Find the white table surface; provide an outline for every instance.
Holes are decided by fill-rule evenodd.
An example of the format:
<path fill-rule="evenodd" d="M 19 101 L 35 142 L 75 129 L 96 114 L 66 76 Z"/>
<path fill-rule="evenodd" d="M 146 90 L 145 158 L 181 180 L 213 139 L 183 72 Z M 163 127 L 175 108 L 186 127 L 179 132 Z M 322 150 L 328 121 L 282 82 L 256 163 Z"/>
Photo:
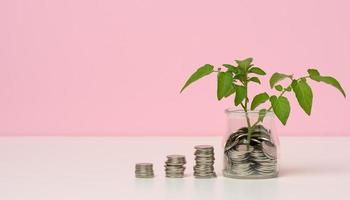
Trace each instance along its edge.
<path fill-rule="evenodd" d="M 1 137 L 0 142 L 0 200 L 94 200 L 171 199 L 235 199 L 239 200 L 250 199 L 282 200 L 289 199 L 328 199 L 350 199 L 350 137 L 281 137 L 281 169 L 279 178 L 264 180 L 240 180 L 221 177 L 222 156 L 221 138 L 217 137 Z M 216 155 L 215 171 L 220 175 L 215 179 L 196 179 L 192 177 L 193 157 L 193 147 L 197 144 L 211 144 L 215 147 Z M 170 179 L 164 177 L 164 162 L 167 154 L 185 154 L 188 162 L 186 171 L 187 177 L 180 179 Z M 134 179 L 134 163 L 147 162 L 153 162 L 156 177 L 152 179 Z"/>

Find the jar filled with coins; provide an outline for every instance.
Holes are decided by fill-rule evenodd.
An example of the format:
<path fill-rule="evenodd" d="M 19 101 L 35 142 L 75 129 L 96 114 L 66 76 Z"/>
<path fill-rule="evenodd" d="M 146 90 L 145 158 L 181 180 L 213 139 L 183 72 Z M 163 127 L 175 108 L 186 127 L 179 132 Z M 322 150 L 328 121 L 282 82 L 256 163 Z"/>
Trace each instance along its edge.
<path fill-rule="evenodd" d="M 226 109 L 225 112 L 227 116 L 228 127 L 227 128 L 227 133 L 224 138 L 223 144 L 224 148 L 224 162 L 223 175 L 230 178 L 255 179 L 273 178 L 278 176 L 279 167 L 278 164 L 278 155 L 279 143 L 278 138 L 275 132 L 274 123 L 275 117 L 273 112 L 267 111 L 263 112 L 255 111 L 248 111 L 247 113 L 242 110 Z"/>

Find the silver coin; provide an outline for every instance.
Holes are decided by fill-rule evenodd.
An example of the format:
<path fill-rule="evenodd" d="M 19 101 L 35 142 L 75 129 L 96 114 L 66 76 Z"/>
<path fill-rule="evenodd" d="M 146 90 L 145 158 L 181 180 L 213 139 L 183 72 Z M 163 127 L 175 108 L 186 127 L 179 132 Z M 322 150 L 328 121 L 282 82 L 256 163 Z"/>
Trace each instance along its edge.
<path fill-rule="evenodd" d="M 154 177 L 153 168 L 153 164 L 151 163 L 136 163 L 135 166 L 135 177 L 138 178 L 152 178 Z"/>
<path fill-rule="evenodd" d="M 200 163 L 213 162 L 215 161 L 215 158 L 197 158 L 199 157 L 195 158 L 195 161 Z"/>
<path fill-rule="evenodd" d="M 166 178 L 184 178 L 184 175 L 166 175 Z"/>
<path fill-rule="evenodd" d="M 135 173 L 136 178 L 137 177 L 141 177 L 146 176 L 144 177 L 154 176 L 154 174 L 152 173 Z"/>
<path fill-rule="evenodd" d="M 135 168 L 152 168 L 153 166 L 153 164 L 151 163 L 136 163 L 135 166 Z"/>
<path fill-rule="evenodd" d="M 187 163 L 184 162 L 182 163 L 178 163 L 170 162 L 166 161 L 165 164 L 169 166 L 182 166 Z"/>
<path fill-rule="evenodd" d="M 214 165 L 214 161 L 196 161 L 195 164 L 198 165 Z"/>
<path fill-rule="evenodd" d="M 246 133 L 247 132 L 242 132 L 238 131 L 233 133 L 232 133 L 227 140 L 226 144 L 225 145 L 225 151 L 230 150 L 232 148 L 237 144 L 238 140 L 236 140 L 238 136 L 239 137 L 241 135 Z"/>
<path fill-rule="evenodd" d="M 168 159 L 167 162 L 178 163 L 186 163 L 186 159 Z"/>
<path fill-rule="evenodd" d="M 153 175 L 145 176 L 135 175 L 136 178 L 153 178 L 154 176 Z"/>
<path fill-rule="evenodd" d="M 214 154 L 214 150 L 195 150 L 195 154 Z"/>
<path fill-rule="evenodd" d="M 269 132 L 265 127 L 259 124 L 260 125 L 256 125 L 253 130 L 253 132 L 258 132 L 268 134 Z"/>
<path fill-rule="evenodd" d="M 178 155 L 174 154 L 172 155 L 168 155 L 167 158 L 170 159 L 185 159 L 185 156 L 183 155 Z"/>
<path fill-rule="evenodd" d="M 186 169 L 184 168 L 167 168 L 164 170 L 169 171 L 183 171 Z"/>
<path fill-rule="evenodd" d="M 238 144 L 235 148 L 236 151 L 248 153 L 246 152 L 252 152 L 254 149 L 254 147 L 249 145 L 241 144 L 239 146 Z"/>
<path fill-rule="evenodd" d="M 213 146 L 209 145 L 196 145 L 194 148 L 198 150 L 205 149 L 214 149 Z"/>
<path fill-rule="evenodd" d="M 171 168 L 175 168 L 173 169 L 180 168 L 184 168 L 184 165 L 168 165 L 166 162 L 164 166 L 164 167 Z"/>
<path fill-rule="evenodd" d="M 186 159 L 184 155 L 168 155 L 164 165 L 165 169 L 165 176 L 169 178 L 180 178 L 184 177 L 184 173 L 185 169 L 184 165 L 186 164 Z"/>
<path fill-rule="evenodd" d="M 217 177 L 216 174 L 209 174 L 205 175 L 194 175 L 195 178 L 199 179 L 203 179 L 216 178 Z"/>
<path fill-rule="evenodd" d="M 214 169 L 214 167 L 212 166 L 205 166 L 207 167 L 199 166 L 195 166 L 194 168 L 193 166 L 194 171 L 198 172 L 201 171 L 208 171 L 212 172 Z"/>
<path fill-rule="evenodd" d="M 264 141 L 263 143 L 262 141 L 262 150 L 266 157 L 270 158 L 271 159 L 276 159 L 277 157 L 277 152 L 276 147 L 273 143 Z"/>
<path fill-rule="evenodd" d="M 200 150 L 196 150 L 195 152 L 195 156 L 197 154 L 210 154 L 210 155 L 214 154 L 214 151 L 212 150 L 208 151 Z"/>
<path fill-rule="evenodd" d="M 164 170 L 169 171 L 183 171 L 186 169 L 184 168 L 172 168 L 166 167 L 166 169 Z"/>
<path fill-rule="evenodd" d="M 215 159 L 214 154 L 214 150 L 213 146 L 209 145 L 198 145 L 194 147 L 196 149 L 194 153 L 195 157 L 195 163 L 196 163 L 193 168 L 193 174 L 195 178 L 211 178 L 216 177 L 216 175 L 214 171 L 214 161 Z"/>
<path fill-rule="evenodd" d="M 213 159 L 214 157 L 214 155 L 212 154 L 193 154 L 198 158 L 206 158 Z"/>
<path fill-rule="evenodd" d="M 198 162 L 203 161 L 214 161 L 215 159 L 215 157 L 207 157 L 195 156 L 194 160 L 195 158 L 195 161 L 200 161 Z"/>
<path fill-rule="evenodd" d="M 167 162 L 172 163 L 186 163 L 186 160 L 184 159 L 179 160 L 181 159 L 168 159 Z"/>

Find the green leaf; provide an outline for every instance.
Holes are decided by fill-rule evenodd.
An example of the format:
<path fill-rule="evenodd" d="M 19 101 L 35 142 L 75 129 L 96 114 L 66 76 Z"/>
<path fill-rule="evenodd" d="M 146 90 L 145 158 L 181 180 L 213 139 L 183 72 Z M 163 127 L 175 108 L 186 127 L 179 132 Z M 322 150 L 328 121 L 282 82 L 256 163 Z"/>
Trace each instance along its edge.
<path fill-rule="evenodd" d="M 199 79 L 212 73 L 213 71 L 214 66 L 213 68 L 213 66 L 209 64 L 205 64 L 205 65 L 196 70 L 190 77 L 186 82 L 184 86 L 182 88 L 180 92 L 180 93 L 187 87 L 191 84 Z"/>
<path fill-rule="evenodd" d="M 242 83 L 244 81 L 245 77 L 243 74 L 236 74 L 234 77 L 234 79 L 240 80 Z"/>
<path fill-rule="evenodd" d="M 344 90 L 338 81 L 334 78 L 330 76 L 311 76 L 310 74 L 310 77 L 311 79 L 319 82 L 323 82 L 327 84 L 331 85 L 338 89 L 342 94 L 345 98 L 346 96 L 346 94 Z"/>
<path fill-rule="evenodd" d="M 259 121 L 263 122 L 263 120 L 267 112 L 267 110 L 266 109 L 262 109 L 259 111 L 259 115 L 258 120 Z"/>
<path fill-rule="evenodd" d="M 278 82 L 284 79 L 289 77 L 290 79 L 291 75 L 288 75 L 280 73 L 275 73 L 271 76 L 270 81 L 270 87 L 273 88 L 277 82 Z"/>
<path fill-rule="evenodd" d="M 273 110 L 278 119 L 280 120 L 283 125 L 285 125 L 288 119 L 290 112 L 290 105 L 288 99 L 285 97 L 281 96 L 277 98 L 276 96 L 271 96 L 270 99 L 270 101 L 272 105 Z"/>
<path fill-rule="evenodd" d="M 261 93 L 257 95 L 253 98 L 253 100 L 251 104 L 251 110 L 253 110 L 261 104 L 265 102 L 269 99 L 269 95 L 265 92 L 263 93 Z"/>
<path fill-rule="evenodd" d="M 253 67 L 249 69 L 248 72 L 250 73 L 254 73 L 260 75 L 266 75 L 266 73 L 260 68 L 257 67 Z"/>
<path fill-rule="evenodd" d="M 308 72 L 311 77 L 314 76 L 312 77 L 320 76 L 320 74 L 317 69 L 308 69 Z"/>
<path fill-rule="evenodd" d="M 231 88 L 225 96 L 225 98 L 226 98 L 233 94 L 234 92 L 235 94 L 235 88 L 232 86 Z"/>
<path fill-rule="evenodd" d="M 275 88 L 277 91 L 283 91 L 283 87 L 280 85 L 276 85 Z"/>
<path fill-rule="evenodd" d="M 239 68 L 244 71 L 246 72 L 249 68 L 250 66 L 251 68 L 251 64 L 253 60 L 253 58 L 246 58 L 248 59 L 240 60 L 235 60 L 238 65 L 238 69 Z"/>
<path fill-rule="evenodd" d="M 261 84 L 261 82 L 258 77 L 253 77 L 251 78 L 247 81 L 251 81 L 256 83 Z"/>
<path fill-rule="evenodd" d="M 239 73 L 239 69 L 236 67 L 230 64 L 224 64 L 222 65 L 228 69 L 228 71 L 232 72 L 236 74 Z"/>
<path fill-rule="evenodd" d="M 246 87 L 238 85 L 235 85 L 236 94 L 235 97 L 235 106 L 238 106 L 245 98 L 247 94 L 247 90 Z"/>
<path fill-rule="evenodd" d="M 307 83 L 305 79 L 303 79 L 299 81 L 295 80 L 292 81 L 292 87 L 297 99 L 299 104 L 305 112 L 309 115 L 311 115 L 312 104 L 313 96 L 312 90 L 308 84 Z"/>
<path fill-rule="evenodd" d="M 287 86 L 289 87 L 285 88 L 286 91 L 290 92 L 292 89 L 292 87 L 291 86 Z"/>
<path fill-rule="evenodd" d="M 227 72 L 219 72 L 217 78 L 217 96 L 218 100 L 220 100 L 224 97 L 230 92 L 233 87 L 232 82 L 233 82 L 233 78 L 231 73 Z"/>

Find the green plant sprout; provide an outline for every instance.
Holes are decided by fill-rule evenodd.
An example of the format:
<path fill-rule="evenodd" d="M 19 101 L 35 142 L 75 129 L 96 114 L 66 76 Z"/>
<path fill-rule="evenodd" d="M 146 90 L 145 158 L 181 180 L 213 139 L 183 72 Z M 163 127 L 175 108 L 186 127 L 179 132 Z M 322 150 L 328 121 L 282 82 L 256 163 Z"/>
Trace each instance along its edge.
<path fill-rule="evenodd" d="M 234 106 L 240 107 L 244 110 L 248 131 L 247 143 L 249 144 L 254 127 L 264 120 L 266 113 L 272 110 L 283 125 L 286 125 L 290 112 L 290 104 L 288 98 L 284 95 L 293 91 L 300 106 L 305 112 L 307 115 L 311 115 L 312 104 L 313 100 L 313 93 L 311 88 L 307 82 L 309 80 L 326 83 L 333 86 L 341 92 L 344 97 L 346 97 L 345 91 L 337 80 L 330 76 L 323 76 L 315 69 L 307 69 L 308 75 L 297 78 L 293 78 L 295 76 L 276 72 L 272 75 L 269 81 L 271 89 L 275 89 L 280 95 L 270 95 L 266 92 L 255 95 L 251 103 L 248 96 L 248 84 L 253 83 L 262 84 L 257 75 L 263 76 L 266 75 L 265 71 L 253 64 L 253 58 L 248 58 L 243 60 L 235 60 L 236 64 L 222 64 L 227 69 L 222 71 L 221 67 L 214 71 L 214 66 L 210 64 L 206 64 L 199 68 L 191 75 L 182 88 L 180 92 L 181 92 L 194 82 L 213 73 L 217 73 L 217 98 L 219 101 L 234 95 Z M 248 115 L 249 110 L 254 111 L 258 106 L 267 102 L 268 100 L 270 102 L 270 106 L 259 110 L 259 116 L 256 122 L 252 123 Z M 279 85 L 281 81 L 286 79 L 290 80 L 290 84 L 286 86 Z"/>

